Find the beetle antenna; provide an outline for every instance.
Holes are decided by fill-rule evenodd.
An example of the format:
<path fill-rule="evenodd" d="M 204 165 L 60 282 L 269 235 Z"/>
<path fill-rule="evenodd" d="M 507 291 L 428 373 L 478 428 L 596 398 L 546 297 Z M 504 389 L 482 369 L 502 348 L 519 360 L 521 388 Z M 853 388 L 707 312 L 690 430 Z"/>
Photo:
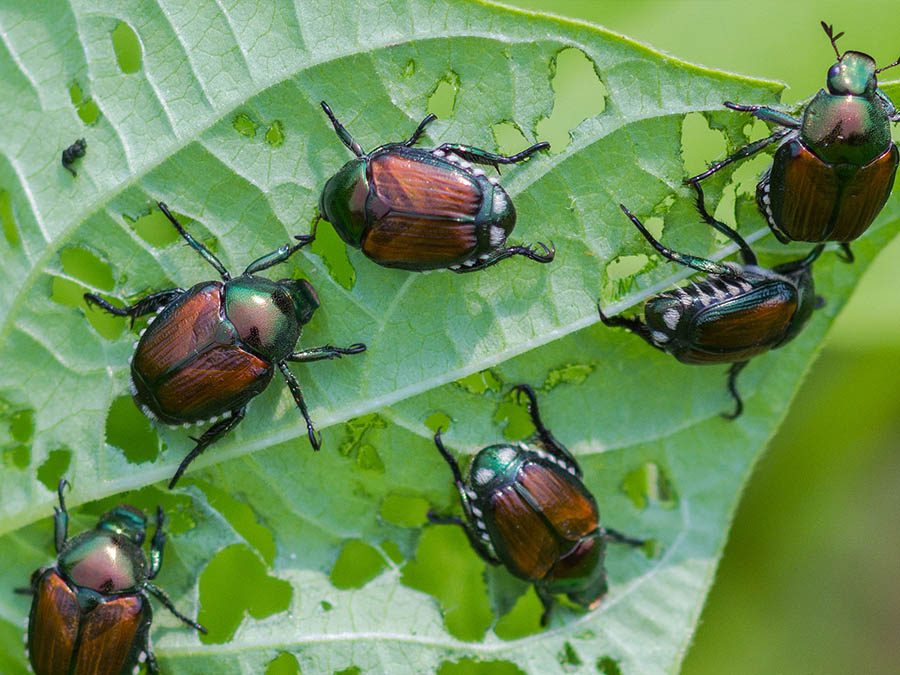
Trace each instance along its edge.
<path fill-rule="evenodd" d="M 881 68 L 875 70 L 876 74 L 880 73 L 897 66 L 900 65 L 900 58 L 897 59 L 897 60 L 890 64 Z"/>
<path fill-rule="evenodd" d="M 841 32 L 834 36 L 833 25 L 827 24 L 823 21 L 821 21 L 821 26 L 828 37 L 836 54 L 838 61 L 842 61 L 842 56 L 836 44 L 837 40 L 841 38 L 845 32 Z"/>
<path fill-rule="evenodd" d="M 357 157 L 361 157 L 366 154 L 342 124 L 338 120 L 328 105 L 325 101 L 321 101 L 321 107 L 329 118 L 338 136 L 344 145 L 354 153 Z"/>

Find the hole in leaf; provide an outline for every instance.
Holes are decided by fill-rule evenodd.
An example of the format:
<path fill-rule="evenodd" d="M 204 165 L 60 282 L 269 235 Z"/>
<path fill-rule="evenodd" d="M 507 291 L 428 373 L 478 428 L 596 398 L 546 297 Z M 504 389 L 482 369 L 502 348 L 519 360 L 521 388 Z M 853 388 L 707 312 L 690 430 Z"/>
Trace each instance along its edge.
<path fill-rule="evenodd" d="M 4 447 L 3 452 L 3 457 L 4 463 L 19 469 L 28 469 L 31 459 L 31 448 L 29 444 L 20 444 L 9 447 Z"/>
<path fill-rule="evenodd" d="M 378 551 L 362 541 L 356 540 L 349 540 L 343 547 L 330 573 L 331 582 L 337 589 L 356 589 L 360 588 L 380 574 L 386 566 L 385 560 Z"/>
<path fill-rule="evenodd" d="M 335 671 L 333 675 L 361 675 L 361 669 L 357 666 L 352 666 L 345 669 L 339 671 Z"/>
<path fill-rule="evenodd" d="M 503 121 L 496 124 L 492 125 L 491 130 L 493 134 L 498 153 L 510 155 L 520 151 L 529 145 L 528 141 L 521 129 L 513 121 Z"/>
<path fill-rule="evenodd" d="M 445 413 L 438 411 L 428 416 L 424 423 L 426 427 L 435 433 L 439 430 L 446 431 L 449 429 L 452 421 L 451 417 Z"/>
<path fill-rule="evenodd" d="M 324 600 L 319 603 L 322 609 L 327 612 L 330 611 L 334 608 L 333 604 L 327 601 Z"/>
<path fill-rule="evenodd" d="M 563 667 L 564 670 L 571 670 L 575 669 L 584 663 L 576 651 L 572 646 L 570 642 L 566 641 L 562 649 L 557 656 L 558 660 Z"/>
<path fill-rule="evenodd" d="M 269 575 L 257 556 L 244 544 L 236 544 L 224 548 L 215 555 L 200 575 L 199 583 L 200 609 L 198 619 L 210 632 L 206 635 L 200 635 L 200 640 L 206 644 L 220 644 L 229 641 L 246 615 L 261 619 L 289 609 L 294 589 L 288 582 Z"/>
<path fill-rule="evenodd" d="M 723 132 L 711 128 L 705 116 L 700 113 L 688 113 L 684 118 L 682 125 L 682 158 L 685 174 L 690 177 L 706 170 L 711 162 L 725 157 L 727 150 L 726 138 Z"/>
<path fill-rule="evenodd" d="M 382 519 L 386 522 L 403 527 L 413 528 L 422 526 L 427 520 L 427 514 L 430 502 L 420 497 L 397 494 L 388 494 L 382 502 L 380 513 Z"/>
<path fill-rule="evenodd" d="M 394 541 L 386 540 L 380 544 L 379 549 L 384 556 L 397 565 L 401 564 L 405 559 L 405 557 L 399 546 Z"/>
<path fill-rule="evenodd" d="M 499 376 L 491 369 L 487 369 L 473 374 L 455 381 L 456 385 L 473 394 L 479 395 L 483 394 L 487 391 L 498 392 L 501 390 L 503 383 Z"/>
<path fill-rule="evenodd" d="M 141 413 L 130 396 L 122 396 L 114 400 L 109 409 L 106 420 L 106 439 L 108 443 L 119 448 L 130 463 L 141 463 L 155 460 L 159 453 L 159 441 L 156 433 L 147 417 Z"/>
<path fill-rule="evenodd" d="M 458 92 L 460 87 L 460 78 L 455 72 L 450 71 L 436 84 L 435 88 L 429 96 L 427 106 L 427 111 L 434 114 L 439 118 L 443 118 L 450 117 L 454 109 Z"/>
<path fill-rule="evenodd" d="M 488 604 L 483 574 L 485 565 L 473 551 L 465 535 L 459 527 L 449 526 L 427 527 L 420 538 L 415 557 L 403 567 L 401 582 L 408 587 L 428 593 L 437 599 L 443 611 L 445 624 L 449 633 L 462 640 L 481 640 L 491 623 L 492 613 Z"/>
<path fill-rule="evenodd" d="M 352 290 L 355 284 L 356 278 L 355 270 L 351 263 L 347 254 L 347 246 L 334 229 L 332 225 L 322 220 L 316 227 L 316 237 L 309 250 L 323 259 L 329 274 L 333 280 L 347 290 Z"/>
<path fill-rule="evenodd" d="M 640 467 L 628 473 L 624 479 L 621 487 L 637 509 L 643 509 L 652 504 L 657 504 L 665 508 L 674 508 L 677 503 L 677 497 L 673 485 L 664 471 L 655 462 L 647 462 Z"/>
<path fill-rule="evenodd" d="M 13 439 L 21 443 L 28 443 L 32 440 L 34 431 L 34 411 L 30 409 L 24 409 L 13 412 L 9 417 L 9 430 Z"/>
<path fill-rule="evenodd" d="M 495 660 L 485 661 L 481 661 L 469 658 L 465 658 L 455 662 L 445 661 L 440 665 L 437 671 L 437 675 L 524 675 L 524 671 L 514 664 L 508 661 Z"/>
<path fill-rule="evenodd" d="M 632 276 L 638 273 L 646 266 L 649 261 L 648 255 L 638 254 L 636 255 L 618 256 L 609 263 L 606 268 L 606 274 L 610 281 L 619 281 Z"/>
<path fill-rule="evenodd" d="M 78 115 L 85 125 L 92 125 L 100 118 L 100 110 L 97 104 L 90 98 L 84 99 L 83 91 L 77 81 L 69 87 L 70 99 Z"/>
<path fill-rule="evenodd" d="M 276 120 L 269 125 L 265 135 L 265 140 L 268 145 L 272 147 L 280 147 L 284 142 L 285 138 L 283 126 L 281 121 Z"/>
<path fill-rule="evenodd" d="M 267 664 L 265 675 L 299 675 L 301 672 L 299 664 L 295 656 L 287 652 L 282 652 L 274 659 Z"/>
<path fill-rule="evenodd" d="M 563 151 L 571 141 L 571 132 L 586 119 L 602 113 L 605 109 L 608 92 L 600 77 L 595 64 L 581 50 L 574 48 L 567 48 L 560 51 L 553 59 L 550 64 L 551 85 L 555 94 L 553 111 L 550 116 L 538 122 L 536 129 L 539 138 L 551 143 L 551 152 L 557 153 Z"/>
<path fill-rule="evenodd" d="M 235 116 L 232 123 L 234 129 L 247 138 L 254 138 L 258 127 L 257 123 L 248 113 L 242 112 Z"/>
<path fill-rule="evenodd" d="M 216 509 L 245 540 L 250 546 L 254 548 L 268 565 L 273 565 L 277 550 L 272 531 L 265 524 L 261 522 L 250 504 L 238 498 L 234 495 L 207 482 L 199 481 L 192 481 L 201 487 L 211 506 Z"/>
<path fill-rule="evenodd" d="M 3 233 L 6 240 L 11 246 L 17 246 L 21 243 L 17 224 L 15 220 L 11 197 L 10 193 L 6 190 L 0 189 L 0 223 L 2 223 Z"/>
<path fill-rule="evenodd" d="M 501 639 L 510 641 L 520 639 L 541 632 L 543 628 L 540 623 L 543 610 L 543 606 L 533 587 L 529 585 L 528 591 L 520 596 L 509 611 L 501 617 L 495 626 L 494 631 Z"/>
<path fill-rule="evenodd" d="M 96 310 L 91 311 L 85 306 L 83 295 L 86 291 L 94 289 L 111 290 L 115 284 L 110 266 L 89 250 L 79 247 L 69 247 L 60 252 L 60 261 L 64 273 L 84 283 L 84 286 L 68 278 L 52 277 L 50 300 L 65 306 L 84 309 L 88 320 L 98 333 L 105 338 L 112 340 L 120 336 L 124 327 L 122 321 L 105 312 Z"/>
<path fill-rule="evenodd" d="M 508 440 L 515 440 L 528 437 L 536 431 L 525 405 L 519 401 L 517 395 L 510 390 L 498 403 L 492 420 L 503 427 L 503 436 Z"/>
<path fill-rule="evenodd" d="M 401 75 L 404 77 L 411 77 L 416 71 L 416 64 L 414 60 L 410 59 L 407 62 L 403 69 L 402 68 Z"/>
<path fill-rule="evenodd" d="M 69 468 L 71 461 L 71 450 L 64 448 L 51 450 L 46 460 L 40 466 L 37 471 L 37 478 L 42 483 L 51 491 L 55 491 L 61 478 L 64 477 Z"/>
<path fill-rule="evenodd" d="M 570 364 L 550 370 L 541 388 L 543 391 L 548 392 L 562 384 L 580 384 L 584 382 L 591 373 L 595 370 L 595 366 L 591 364 Z"/>
<path fill-rule="evenodd" d="M 123 218 L 132 228 L 137 235 L 153 247 L 162 248 L 182 240 L 178 232 L 159 208 L 153 208 L 147 213 L 135 219 L 123 213 Z M 176 218 L 187 228 L 192 221 L 188 218 L 173 211 Z"/>
<path fill-rule="evenodd" d="M 2 444 L 3 460 L 4 464 L 20 469 L 26 469 L 30 465 L 31 455 L 31 443 L 34 433 L 34 410 L 26 408 L 19 408 L 0 397 L 0 444 Z"/>
<path fill-rule="evenodd" d="M 370 470 L 380 473 L 384 473 L 384 465 L 375 447 L 374 442 L 380 429 L 384 429 L 387 425 L 384 419 L 375 412 L 361 417 L 350 419 L 344 425 L 345 435 L 338 449 L 341 455 L 355 460 L 358 467 L 365 470 Z"/>
<path fill-rule="evenodd" d="M 111 34 L 113 47 L 120 70 L 127 75 L 140 71 L 142 60 L 142 52 L 139 39 L 133 28 L 127 23 L 120 21 Z"/>
<path fill-rule="evenodd" d="M 618 661 L 608 656 L 599 657 L 596 663 L 596 670 L 602 675 L 623 675 Z"/>

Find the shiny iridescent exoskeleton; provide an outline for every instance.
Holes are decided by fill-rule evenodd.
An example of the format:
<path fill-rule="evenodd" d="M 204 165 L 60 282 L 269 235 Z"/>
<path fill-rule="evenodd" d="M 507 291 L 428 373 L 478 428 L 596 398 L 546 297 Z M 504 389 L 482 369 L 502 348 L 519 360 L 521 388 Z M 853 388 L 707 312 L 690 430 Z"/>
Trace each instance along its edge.
<path fill-rule="evenodd" d="M 77 177 L 77 173 L 73 167 L 74 163 L 79 159 L 85 156 L 87 147 L 86 140 L 82 138 L 77 140 L 71 145 L 62 151 L 61 162 L 63 167 L 71 173 L 73 177 Z"/>
<path fill-rule="evenodd" d="M 148 594 L 152 595 L 186 625 L 205 633 L 205 628 L 178 612 L 165 592 L 150 581 L 160 572 L 165 541 L 163 512 L 158 508 L 156 529 L 152 538 L 149 560 L 142 549 L 148 521 L 142 512 L 126 505 L 120 505 L 103 515 L 94 529 L 67 540 L 68 517 L 62 493 L 66 483 L 63 479 L 58 486 L 59 508 L 54 510 L 55 544 L 58 557 L 54 565 L 39 569 L 32 574 L 30 591 L 33 597 L 27 632 L 27 650 L 32 669 L 38 675 L 65 675 L 130 674 L 145 661 L 150 674 L 160 672 L 150 645 L 151 607 Z"/>
<path fill-rule="evenodd" d="M 608 590 L 604 559 L 607 540 L 641 547 L 644 542 L 600 526 L 597 502 L 583 484 L 581 470 L 576 460 L 542 423 L 533 389 L 520 384 L 514 390 L 527 396 L 532 419 L 537 431 L 528 443 L 499 444 L 485 447 L 474 457 L 467 479 L 463 478 L 457 462 L 442 444 L 439 430 L 434 439 L 438 449 L 450 467 L 460 495 L 465 518 L 428 514 L 433 523 L 459 525 L 464 529 L 475 551 L 488 563 L 505 566 L 513 575 L 533 583 L 544 606 L 542 625 L 546 625 L 556 594 L 564 594 L 574 603 L 586 609 L 596 608 Z"/>
<path fill-rule="evenodd" d="M 834 36 L 832 27 L 822 22 L 838 59 L 827 72 L 827 89 L 820 90 L 805 108 L 801 119 L 765 106 L 725 103 L 731 109 L 745 112 L 779 127 L 768 137 L 748 145 L 688 181 L 694 185 L 735 161 L 749 156 L 780 140 L 772 166 L 762 177 L 757 188 L 757 204 L 779 241 L 842 242 L 847 258 L 852 261 L 848 243 L 863 233 L 882 209 L 891 192 L 900 155 L 891 138 L 891 122 L 900 122 L 900 115 L 889 98 L 878 87 L 876 74 L 897 65 L 899 61 L 877 70 L 874 58 L 864 53 L 849 50 L 841 54 L 835 42 L 843 33 Z"/>
<path fill-rule="evenodd" d="M 656 348 L 673 355 L 680 361 L 691 364 L 712 364 L 731 363 L 728 386 L 736 404 L 735 412 L 723 416 L 732 419 L 743 413 L 743 403 L 736 389 L 736 377 L 752 357 L 782 346 L 794 338 L 807 323 L 819 300 L 815 294 L 811 266 L 824 249 L 824 244 L 817 245 L 805 258 L 768 269 L 758 265 L 755 254 L 741 237 L 725 224 L 713 219 L 712 225 L 732 238 L 742 250 L 743 264 L 719 263 L 673 251 L 661 245 L 632 213 L 620 206 L 634 225 L 660 254 L 672 261 L 706 273 L 699 281 L 649 298 L 644 307 L 644 321 L 635 318 L 607 317 L 598 305 L 601 319 L 605 325 L 625 327 Z"/>
<path fill-rule="evenodd" d="M 138 406 L 149 418 L 173 425 L 211 425 L 196 441 L 196 445 L 179 466 L 168 487 L 173 487 L 186 468 L 205 448 L 236 426 L 243 417 L 249 401 L 266 389 L 276 369 L 280 370 L 305 420 L 311 445 L 318 450 L 320 441 L 311 422 L 299 384 L 286 362 L 308 362 L 360 353 L 366 346 L 358 343 L 342 349 L 330 345 L 293 352 L 302 330 L 320 304 L 312 285 L 307 280 L 287 279 L 273 281 L 255 274 L 285 260 L 313 240 L 312 236 L 298 236 L 299 244 L 283 246 L 251 263 L 240 277 L 232 278 L 219 260 L 209 250 L 187 233 L 162 202 L 158 205 L 185 240 L 220 273 L 222 281 L 202 282 L 186 290 L 178 288 L 152 294 L 122 309 L 93 294 L 85 294 L 85 300 L 113 314 L 134 318 L 158 311 L 138 340 L 131 363 L 131 391 Z"/>
<path fill-rule="evenodd" d="M 327 181 L 320 198 L 319 211 L 347 244 L 361 249 L 366 256 L 382 266 L 417 271 L 448 268 L 459 273 L 483 269 L 513 255 L 521 255 L 541 263 L 550 262 L 554 256 L 553 248 L 538 242 L 543 252 L 539 253 L 526 246 L 503 247 L 516 222 L 516 212 L 510 197 L 497 181 L 475 165 L 495 166 L 521 162 L 536 152 L 549 147 L 546 142 L 538 143 L 513 156 L 498 155 L 474 147 L 448 143 L 433 149 L 412 148 L 435 116 L 429 114 L 407 141 L 385 144 L 366 154 L 334 115 L 326 103 L 321 103 L 340 139 L 356 156 Z"/>

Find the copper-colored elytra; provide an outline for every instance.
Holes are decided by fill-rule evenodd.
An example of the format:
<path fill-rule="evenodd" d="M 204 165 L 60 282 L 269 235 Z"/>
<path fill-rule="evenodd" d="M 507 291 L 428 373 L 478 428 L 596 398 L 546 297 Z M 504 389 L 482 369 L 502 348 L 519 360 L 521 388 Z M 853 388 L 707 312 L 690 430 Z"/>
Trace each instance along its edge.
<path fill-rule="evenodd" d="M 262 391 L 270 381 L 273 371 L 270 364 L 256 356 L 234 345 L 220 345 L 208 349 L 194 358 L 191 363 L 177 370 L 170 378 L 155 387 L 155 397 L 163 413 L 187 421 L 201 420 L 222 412 L 222 401 L 233 401 L 233 407 L 238 407 Z"/>
<path fill-rule="evenodd" d="M 521 577 L 532 580 L 542 579 L 558 559 L 560 552 L 557 539 L 553 533 L 549 531 L 545 522 L 517 492 L 512 484 L 491 495 L 491 503 L 493 510 L 493 518 L 501 541 L 508 555 L 511 571 Z"/>
<path fill-rule="evenodd" d="M 835 228 L 828 239 L 839 241 L 850 241 L 860 236 L 883 208 L 890 195 L 898 162 L 898 148 L 893 144 L 887 151 L 867 165 L 859 169 L 844 187 L 839 211 L 835 220 Z"/>
<path fill-rule="evenodd" d="M 740 311 L 726 311 L 728 303 L 721 305 L 723 312 L 716 315 L 716 320 L 698 324 L 692 342 L 699 350 L 714 349 L 728 353 L 760 347 L 760 351 L 766 351 L 783 337 L 797 308 L 796 292 L 789 295 L 777 295 L 759 303 L 747 303 L 747 307 Z"/>
<path fill-rule="evenodd" d="M 451 166 L 435 166 L 418 159 L 411 159 L 396 152 L 377 156 L 370 161 L 371 183 L 377 190 L 377 196 L 391 211 L 410 214 L 422 214 L 434 218 L 454 219 L 475 217 L 481 205 L 483 195 L 476 181 L 461 170 Z"/>
<path fill-rule="evenodd" d="M 124 595 L 100 604 L 82 616 L 75 673 L 119 673 L 124 666 L 138 637 L 139 628 L 145 620 L 145 615 L 148 611 L 146 599 L 140 595 Z"/>
<path fill-rule="evenodd" d="M 417 261 L 421 263 L 445 263 L 463 259 L 474 250 L 477 243 L 474 229 L 470 223 L 461 223 L 449 220 L 437 220 L 415 216 L 396 214 L 380 219 L 376 225 L 367 231 L 361 244 L 362 250 L 368 255 L 382 262 L 392 262 Z"/>
<path fill-rule="evenodd" d="M 598 512 L 594 502 L 574 476 L 560 471 L 551 471 L 537 463 L 527 463 L 521 469 L 517 477 L 521 484 L 541 507 L 545 517 L 556 529 L 558 535 L 572 542 L 595 531 L 598 527 Z"/>
<path fill-rule="evenodd" d="M 837 175 L 832 167 L 824 163 L 797 140 L 791 142 L 790 147 L 793 157 L 784 163 L 775 162 L 770 179 L 770 185 L 783 185 L 781 199 L 778 191 L 773 189 L 770 194 L 771 206 L 775 222 L 794 241 L 819 241 L 824 225 L 830 222 L 835 205 L 840 195 Z M 778 168 L 783 165 L 784 169 L 783 176 Z M 786 146 L 780 153 L 788 151 Z"/>
<path fill-rule="evenodd" d="M 70 675 L 70 660 L 78 630 L 80 608 L 75 594 L 55 570 L 49 569 L 43 573 L 35 590 L 35 601 L 30 619 L 30 624 L 28 650 L 36 672 L 45 673 L 49 675 Z"/>
<path fill-rule="evenodd" d="M 189 297 L 183 302 L 175 301 L 176 306 L 169 306 L 167 313 L 177 314 L 178 320 L 153 321 L 146 329 L 134 358 L 133 365 L 146 379 L 148 384 L 153 383 L 167 372 L 175 368 L 216 339 L 216 331 L 219 326 L 222 301 L 222 284 L 216 281 L 203 284 L 206 288 L 195 294 L 185 293 Z"/>

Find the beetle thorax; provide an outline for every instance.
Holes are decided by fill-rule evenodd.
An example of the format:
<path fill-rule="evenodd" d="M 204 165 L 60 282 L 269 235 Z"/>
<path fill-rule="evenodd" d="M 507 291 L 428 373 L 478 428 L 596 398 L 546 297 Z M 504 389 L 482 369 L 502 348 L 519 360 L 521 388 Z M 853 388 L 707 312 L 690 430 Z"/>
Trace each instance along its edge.
<path fill-rule="evenodd" d="M 59 558 L 59 566 L 64 575 L 74 584 L 105 594 L 127 592 L 133 590 L 145 580 L 147 563 L 142 550 L 128 539 L 120 535 L 102 530 L 93 530 L 82 534 L 69 541 Z"/>
<path fill-rule="evenodd" d="M 473 461 L 470 471 L 470 484 L 475 493 L 482 493 L 497 484 L 514 481 L 518 469 L 522 462 L 523 448 L 505 443 L 486 447 L 480 451 Z"/>
<path fill-rule="evenodd" d="M 369 192 L 369 185 L 366 175 L 367 160 L 362 158 L 357 158 L 347 163 L 331 178 L 327 182 L 320 197 L 320 211 L 322 216 L 332 224 L 335 230 L 344 241 L 352 246 L 359 247 L 366 225 L 366 203 Z"/>
<path fill-rule="evenodd" d="M 225 286 L 225 312 L 244 344 L 254 351 L 272 361 L 279 361 L 291 353 L 300 335 L 300 328 L 294 298 L 286 284 L 255 276 L 242 276 L 227 282 Z"/>

